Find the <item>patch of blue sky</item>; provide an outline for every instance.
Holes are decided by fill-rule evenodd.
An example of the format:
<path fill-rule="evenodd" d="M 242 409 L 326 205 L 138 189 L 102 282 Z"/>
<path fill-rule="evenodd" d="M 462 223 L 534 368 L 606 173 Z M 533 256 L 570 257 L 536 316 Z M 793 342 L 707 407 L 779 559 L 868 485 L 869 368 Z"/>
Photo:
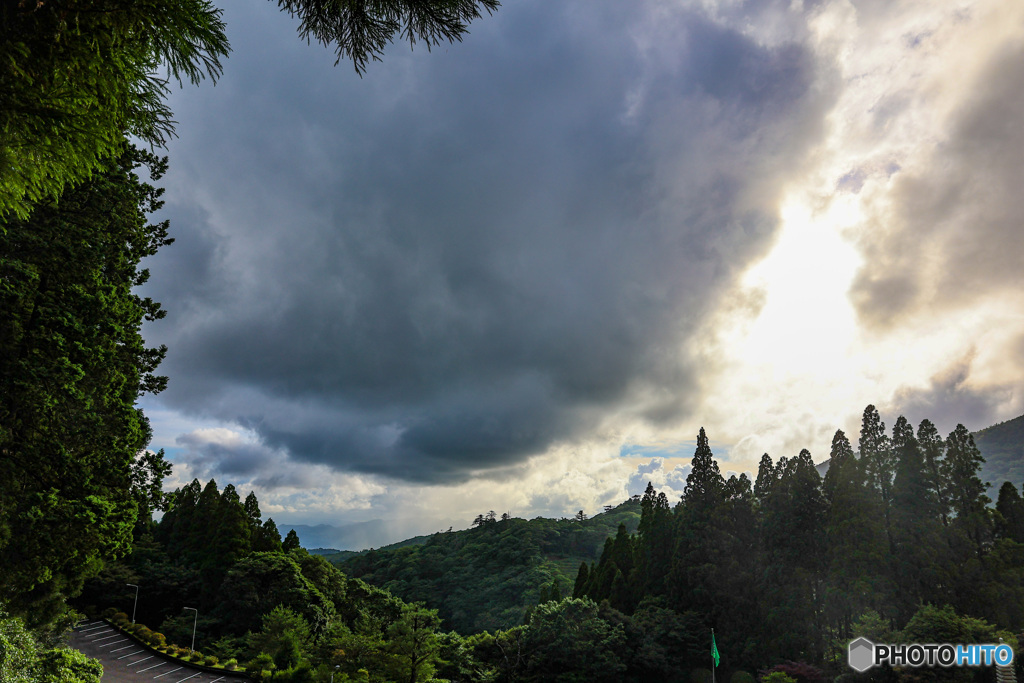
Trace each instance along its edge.
<path fill-rule="evenodd" d="M 625 458 L 638 458 L 648 460 L 654 458 L 662 458 L 668 460 L 676 460 L 682 458 L 688 459 L 692 457 L 696 448 L 696 441 L 685 441 L 669 444 L 656 445 L 626 444 L 620 447 L 619 456 Z M 729 450 L 726 446 L 711 442 L 711 447 L 715 458 L 720 461 L 728 460 Z"/>

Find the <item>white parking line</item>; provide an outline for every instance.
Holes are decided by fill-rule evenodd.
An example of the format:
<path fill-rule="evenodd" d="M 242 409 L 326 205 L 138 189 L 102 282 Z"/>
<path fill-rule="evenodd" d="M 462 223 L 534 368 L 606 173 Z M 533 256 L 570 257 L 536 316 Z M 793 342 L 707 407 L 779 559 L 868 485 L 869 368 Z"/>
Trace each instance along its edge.
<path fill-rule="evenodd" d="M 86 633 L 90 631 L 101 629 L 108 626 L 104 623 L 99 625 L 90 627 L 91 628 L 86 628 L 80 631 L 82 633 Z"/>
<path fill-rule="evenodd" d="M 93 633 L 89 633 L 83 634 L 87 639 L 91 640 L 103 635 L 107 633 L 119 633 L 112 629 L 100 627 L 102 628 Z"/>
<path fill-rule="evenodd" d="M 124 640 L 114 641 L 110 643 L 107 643 L 103 646 L 110 646 L 117 645 L 123 642 L 128 642 L 128 639 L 122 639 Z"/>
<path fill-rule="evenodd" d="M 92 642 L 96 642 L 96 643 L 111 639 L 112 638 L 116 638 L 121 636 L 121 634 L 117 633 L 113 635 L 104 637 L 105 638 L 93 639 Z"/>
<path fill-rule="evenodd" d="M 159 675 L 154 677 L 154 679 L 159 678 L 161 677 L 180 670 L 184 668 L 185 667 L 178 667 L 178 668 Z"/>
<path fill-rule="evenodd" d="M 203 672 L 198 672 L 194 674 L 178 681 L 175 683 L 181 683 L 184 681 L 199 675 Z"/>
<path fill-rule="evenodd" d="M 115 649 L 116 650 L 111 650 L 110 654 L 126 649 L 137 646 L 134 643 L 130 644 L 130 645 Z"/>
<path fill-rule="evenodd" d="M 143 659 L 137 660 L 133 662 L 126 664 L 127 667 L 133 666 L 135 665 L 154 658 L 154 656 L 150 656 Z"/>
<path fill-rule="evenodd" d="M 148 668 L 137 671 L 137 673 L 141 673 L 153 669 L 158 668 L 167 664 L 168 663 L 163 661 L 159 663 L 149 667 Z"/>
<path fill-rule="evenodd" d="M 216 682 L 222 680 L 226 677 L 223 676 L 210 682 L 211 683 L 218 683 Z"/>
<path fill-rule="evenodd" d="M 138 650 L 138 651 L 121 656 L 117 658 L 118 660 L 138 654 L 143 652 L 143 650 Z"/>

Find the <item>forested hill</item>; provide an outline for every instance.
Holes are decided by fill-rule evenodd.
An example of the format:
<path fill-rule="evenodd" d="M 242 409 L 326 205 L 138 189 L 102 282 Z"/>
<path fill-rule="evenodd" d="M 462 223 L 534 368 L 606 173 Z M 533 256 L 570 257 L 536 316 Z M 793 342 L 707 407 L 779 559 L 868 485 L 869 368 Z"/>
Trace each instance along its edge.
<path fill-rule="evenodd" d="M 358 551 L 348 550 L 332 550 L 328 552 L 318 553 L 323 555 L 332 562 L 336 564 L 353 557 L 365 554 L 374 550 L 372 548 Z M 431 537 L 430 535 L 424 535 L 414 537 L 380 547 L 377 551 L 383 551 L 392 550 L 409 546 L 425 544 Z"/>
<path fill-rule="evenodd" d="M 973 434 L 976 445 L 985 459 L 981 474 L 983 479 L 992 484 L 992 491 L 996 491 L 1004 481 L 1010 481 L 1019 486 L 1024 482 L 1024 415 L 1011 420 L 989 427 Z"/>
<path fill-rule="evenodd" d="M 580 563 L 597 560 L 607 540 L 616 534 L 620 524 L 630 533 L 636 530 L 640 517 L 639 500 L 628 500 L 618 506 L 591 518 L 555 519 L 479 518 L 473 529 L 433 534 L 422 544 L 367 551 L 354 556 L 327 556 L 347 574 L 383 588 L 407 601 L 422 601 L 429 607 L 437 609 L 446 626 L 465 634 L 520 625 L 527 609 L 552 597 L 552 590 L 559 595 L 570 594 Z"/>

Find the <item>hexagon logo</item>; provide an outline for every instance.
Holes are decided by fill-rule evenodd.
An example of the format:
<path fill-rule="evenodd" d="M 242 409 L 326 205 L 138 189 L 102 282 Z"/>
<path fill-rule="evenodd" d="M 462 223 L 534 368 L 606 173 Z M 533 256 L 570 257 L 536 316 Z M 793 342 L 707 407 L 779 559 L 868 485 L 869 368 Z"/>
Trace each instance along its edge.
<path fill-rule="evenodd" d="M 848 648 L 848 662 L 851 668 L 862 674 L 874 665 L 874 644 L 870 641 L 863 637 L 850 642 Z"/>

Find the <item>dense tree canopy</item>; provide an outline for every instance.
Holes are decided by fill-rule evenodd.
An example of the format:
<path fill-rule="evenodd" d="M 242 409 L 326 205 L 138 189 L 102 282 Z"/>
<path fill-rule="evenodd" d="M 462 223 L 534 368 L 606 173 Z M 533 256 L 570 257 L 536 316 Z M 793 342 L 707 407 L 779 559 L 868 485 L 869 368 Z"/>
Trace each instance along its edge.
<path fill-rule="evenodd" d="M 1016 631 L 1024 627 L 1020 562 L 1024 557 L 1024 546 L 1017 539 L 1024 506 L 1013 483 L 1003 485 L 995 511 L 991 509 L 979 473 L 983 461 L 968 431 L 960 424 L 943 442 L 926 419 L 916 433 L 901 415 L 889 437 L 874 406 L 865 409 L 857 454 L 841 431 L 833 438 L 830 469 L 822 482 L 806 449 L 793 459 L 763 457 L 754 488 L 737 476 L 722 483 L 702 429 L 683 498 L 670 515 L 650 485 L 641 503 L 642 515 L 636 536 L 609 539 L 598 562 L 579 568 L 573 595 L 601 601 L 635 618 L 647 600 L 657 599 L 679 616 L 693 609 L 705 629 L 715 628 L 725 667 L 757 668 L 784 660 L 802 661 L 839 670 L 842 645 L 863 632 L 865 615 L 881 620 L 890 637 L 902 628 L 913 634 L 940 621 L 985 625 L 960 634 L 966 643 L 998 628 Z M 945 605 L 942 612 L 922 605 Z"/>
<path fill-rule="evenodd" d="M 169 242 L 166 224 L 147 224 L 146 214 L 160 207 L 160 191 L 139 179 L 134 170 L 141 166 L 158 179 L 166 162 L 132 147 L 122 146 L 120 155 L 89 180 L 66 191 L 60 200 L 38 204 L 26 218 L 10 220 L 0 238 L 0 393 L 0 549 L 0 600 L 17 613 L 32 613 L 34 620 L 49 621 L 59 609 L 63 597 L 75 594 L 84 578 L 97 570 L 102 559 L 127 552 L 140 505 L 147 512 L 160 504 L 160 481 L 167 470 L 158 453 L 138 457 L 151 437 L 148 422 L 134 404 L 141 393 L 159 391 L 166 380 L 153 374 L 165 351 L 146 347 L 141 335 L 142 321 L 163 317 L 159 304 L 135 294 L 132 288 L 146 280 L 148 272 L 138 267 L 141 260 Z"/>
<path fill-rule="evenodd" d="M 205 75 L 216 78 L 222 69 L 219 60 L 229 52 L 220 11 L 208 0 L 86 0 L 49 0 L 45 2 L 4 2 L 0 11 L 0 177 L 0 218 L 9 211 L 24 220 L 36 201 L 56 199 L 65 187 L 80 183 L 118 154 L 126 132 L 152 143 L 161 144 L 172 131 L 171 113 L 164 102 L 168 83 L 158 75 L 158 67 L 167 67 L 173 77 L 198 81 Z"/>

